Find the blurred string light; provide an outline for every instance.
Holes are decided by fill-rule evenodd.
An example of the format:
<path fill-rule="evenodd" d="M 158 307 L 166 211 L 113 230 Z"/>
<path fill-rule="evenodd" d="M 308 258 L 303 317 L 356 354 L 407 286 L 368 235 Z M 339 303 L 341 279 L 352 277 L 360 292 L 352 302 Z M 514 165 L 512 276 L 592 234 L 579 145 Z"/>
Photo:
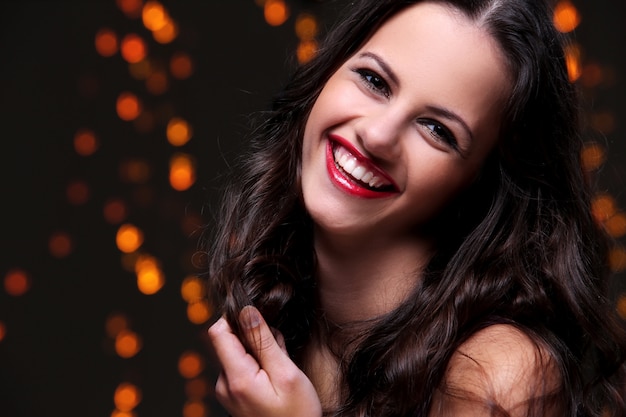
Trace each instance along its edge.
<path fill-rule="evenodd" d="M 6 293 L 12 296 L 17 297 L 22 296 L 28 292 L 31 286 L 31 278 L 27 272 L 19 268 L 15 268 L 7 272 L 4 278 L 4 288 Z"/>

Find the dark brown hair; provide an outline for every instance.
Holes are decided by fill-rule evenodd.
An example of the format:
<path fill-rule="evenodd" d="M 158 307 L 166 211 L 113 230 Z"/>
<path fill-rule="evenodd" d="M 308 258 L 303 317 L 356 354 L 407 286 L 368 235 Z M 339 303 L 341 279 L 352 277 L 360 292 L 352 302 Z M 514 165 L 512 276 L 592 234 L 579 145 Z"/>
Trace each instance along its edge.
<path fill-rule="evenodd" d="M 590 191 L 578 161 L 582 144 L 576 88 L 569 82 L 564 61 L 563 40 L 553 27 L 549 7 L 543 0 L 437 0 L 461 12 L 490 32 L 500 47 L 514 83 L 507 103 L 499 146 L 488 159 L 479 180 L 451 206 L 452 218 L 444 212 L 438 250 L 411 296 L 395 310 L 371 322 L 358 324 L 360 332 L 352 338 L 350 354 L 341 356 L 345 390 L 340 408 L 333 415 L 396 416 L 427 416 L 436 390 L 442 388 L 447 364 L 459 345 L 483 328 L 499 322 L 516 326 L 549 353 L 561 376 L 561 392 L 536 401 L 558 401 L 562 416 L 626 415 L 623 386 L 624 339 L 607 298 L 606 239 L 590 213 Z M 247 303 L 256 305 L 269 322 L 283 333 L 290 353 L 297 364 L 299 353 L 321 321 L 315 306 L 315 256 L 312 244 L 312 223 L 301 203 L 299 176 L 303 130 L 310 110 L 327 80 L 387 19 L 417 1 L 391 0 L 364 0 L 352 2 L 313 60 L 298 69 L 253 133 L 248 153 L 240 160 L 237 175 L 225 193 L 214 236 L 207 242 L 210 261 L 208 284 L 219 313 L 224 314 L 237 332 L 237 314 Z"/>

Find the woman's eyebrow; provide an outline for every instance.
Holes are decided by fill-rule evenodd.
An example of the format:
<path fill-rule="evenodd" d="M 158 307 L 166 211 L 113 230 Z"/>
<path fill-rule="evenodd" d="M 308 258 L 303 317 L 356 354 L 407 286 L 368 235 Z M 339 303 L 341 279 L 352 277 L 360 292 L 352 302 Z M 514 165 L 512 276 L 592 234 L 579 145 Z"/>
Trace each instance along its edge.
<path fill-rule="evenodd" d="M 361 58 L 368 58 L 374 60 L 378 64 L 388 77 L 395 85 L 399 85 L 399 80 L 394 72 L 386 62 L 385 60 L 376 54 L 371 52 L 363 52 L 358 56 Z"/>

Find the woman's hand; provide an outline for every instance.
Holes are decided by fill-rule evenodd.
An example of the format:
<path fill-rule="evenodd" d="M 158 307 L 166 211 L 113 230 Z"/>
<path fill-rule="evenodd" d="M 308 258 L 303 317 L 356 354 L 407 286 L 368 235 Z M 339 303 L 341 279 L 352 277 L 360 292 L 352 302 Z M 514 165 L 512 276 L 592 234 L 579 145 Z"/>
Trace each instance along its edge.
<path fill-rule="evenodd" d="M 238 316 L 245 340 L 241 341 L 233 332 L 226 320 L 221 318 L 209 328 L 209 337 L 223 369 L 216 383 L 216 396 L 219 401 L 233 417 L 318 417 L 322 415 L 320 400 L 312 384 L 306 376 L 291 360 L 286 352 L 282 335 L 275 336 L 257 309 L 247 305 Z"/>

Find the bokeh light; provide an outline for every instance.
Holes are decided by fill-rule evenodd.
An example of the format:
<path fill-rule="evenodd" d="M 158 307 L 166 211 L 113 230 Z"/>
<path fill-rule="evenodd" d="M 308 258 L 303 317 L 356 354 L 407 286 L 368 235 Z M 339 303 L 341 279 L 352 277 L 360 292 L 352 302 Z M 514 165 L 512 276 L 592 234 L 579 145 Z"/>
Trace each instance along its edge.
<path fill-rule="evenodd" d="M 116 0 L 117 7 L 124 13 L 127 17 L 132 19 L 139 18 L 141 15 L 143 4 L 143 0 Z"/>
<path fill-rule="evenodd" d="M 272 26 L 280 26 L 288 19 L 289 15 L 289 11 L 286 3 L 282 0 L 267 0 L 264 4 L 264 16 L 267 23 Z"/>
<path fill-rule="evenodd" d="M 181 52 L 177 52 L 171 57 L 170 62 L 170 72 L 173 77 L 180 80 L 189 78 L 193 72 L 193 62 L 191 58 L 188 54 Z"/>
<path fill-rule="evenodd" d="M 617 272 L 621 272 L 626 271 L 626 249 L 622 247 L 618 246 L 611 249 L 609 255 L 609 263 L 612 271 Z"/>
<path fill-rule="evenodd" d="M 615 237 L 613 238 L 618 238 L 622 237 L 626 235 L 626 217 L 623 213 L 619 213 L 609 218 L 605 223 L 605 227 L 610 236 Z"/>
<path fill-rule="evenodd" d="M 206 397 L 209 393 L 209 385 L 205 378 L 198 377 L 187 380 L 185 384 L 185 393 L 188 398 L 197 400 Z"/>
<path fill-rule="evenodd" d="M 614 215 L 616 214 L 616 203 L 613 197 L 607 194 L 598 194 L 593 198 L 592 203 L 592 213 L 597 222 L 603 223 Z"/>
<path fill-rule="evenodd" d="M 166 130 L 166 136 L 170 144 L 174 146 L 182 146 L 186 144 L 190 139 L 192 135 L 192 129 L 188 122 L 182 118 L 178 117 L 174 117 L 168 122 Z"/>
<path fill-rule="evenodd" d="M 183 191 L 189 189 L 194 184 L 196 179 L 195 168 L 195 163 L 193 159 L 190 155 L 179 153 L 177 153 L 170 158 L 170 171 L 169 178 L 171 187 L 178 191 Z"/>
<path fill-rule="evenodd" d="M 136 251 L 143 243 L 144 238 L 141 230 L 132 224 L 127 223 L 120 226 L 117 232 L 116 237 L 116 243 L 119 250 L 125 253 L 130 253 Z"/>
<path fill-rule="evenodd" d="M 160 2 L 156 1 L 148 0 L 144 5 L 142 11 L 142 20 L 144 25 L 147 29 L 151 31 L 155 31 L 160 29 L 166 25 L 168 20 L 168 16 L 167 12 L 163 6 Z"/>
<path fill-rule="evenodd" d="M 596 143 L 587 143 L 584 147 L 581 156 L 581 161 L 584 171 L 591 171 L 596 170 L 603 164 L 606 159 L 606 153 L 604 148 L 600 144 Z"/>
<path fill-rule="evenodd" d="M 204 360 L 197 352 L 191 351 L 185 351 L 180 357 L 178 363 L 178 368 L 179 372 L 183 378 L 189 379 L 197 377 L 204 369 Z"/>
<path fill-rule="evenodd" d="M 212 310 L 209 305 L 207 300 L 201 300 L 197 301 L 188 303 L 187 310 L 187 318 L 191 323 L 200 325 L 208 321 L 212 314 Z"/>
<path fill-rule="evenodd" d="M 117 99 L 116 106 L 116 110 L 119 117 L 123 120 L 128 121 L 132 121 L 138 117 L 142 110 L 142 105 L 140 101 L 136 95 L 130 92 L 122 92 Z"/>
<path fill-rule="evenodd" d="M 116 54 L 119 47 L 118 42 L 118 38 L 116 34 L 112 29 L 106 28 L 102 28 L 96 33 L 95 40 L 95 46 L 96 50 L 101 56 L 106 57 L 110 57 Z"/>
<path fill-rule="evenodd" d="M 133 384 L 125 382 L 118 385 L 115 391 L 114 396 L 114 402 L 117 409 L 121 411 L 126 412 L 133 410 L 140 403 L 142 399 L 142 395 L 141 391 L 138 387 Z"/>
<path fill-rule="evenodd" d="M 317 35 L 318 31 L 318 24 L 316 19 L 313 15 L 306 13 L 301 13 L 297 18 L 295 24 L 295 28 L 296 36 L 302 41 L 306 41 L 314 39 Z"/>
<path fill-rule="evenodd" d="M 151 295 L 157 293 L 163 286 L 165 282 L 165 278 L 158 261 L 153 256 L 147 255 L 141 255 L 137 260 L 135 266 L 135 270 L 137 277 L 137 285 L 140 292 L 146 295 Z"/>
<path fill-rule="evenodd" d="M 166 44 L 170 43 L 177 38 L 178 34 L 178 25 L 173 21 L 169 20 L 163 27 L 159 29 L 152 32 L 153 37 L 155 41 L 162 44 Z"/>
<path fill-rule="evenodd" d="M 138 334 L 130 330 L 126 329 L 120 331 L 115 337 L 115 350 L 118 355 L 123 358 L 127 359 L 133 357 L 141 350 L 142 346 L 142 341 Z"/>
<path fill-rule="evenodd" d="M 146 88 L 151 94 L 156 95 L 160 95 L 164 93 L 168 90 L 169 84 L 167 74 L 161 70 L 151 71 L 146 80 Z"/>
<path fill-rule="evenodd" d="M 565 49 L 566 60 L 568 75 L 570 82 L 576 82 L 580 77 L 582 72 L 581 65 L 581 54 L 580 47 L 576 44 L 571 44 L 573 45 L 568 45 Z"/>
<path fill-rule="evenodd" d="M 614 132 L 616 128 L 616 121 L 613 113 L 606 111 L 602 112 L 597 112 L 591 115 L 591 124 L 594 129 L 606 135 Z"/>
<path fill-rule="evenodd" d="M 6 326 L 4 322 L 0 321 L 0 342 L 1 342 L 5 339 L 7 332 Z"/>
<path fill-rule="evenodd" d="M 134 63 L 129 64 L 129 72 L 131 76 L 135 79 L 140 80 L 145 80 L 149 77 L 153 70 L 151 62 L 149 59 L 144 59 Z"/>
<path fill-rule="evenodd" d="M 28 273 L 21 269 L 17 268 L 8 271 L 5 276 L 4 281 L 4 288 L 6 293 L 12 296 L 16 297 L 24 295 L 30 289 L 31 285 L 31 279 Z"/>
<path fill-rule="evenodd" d="M 89 199 L 90 195 L 90 189 L 88 185 L 85 181 L 81 180 L 74 180 L 69 183 L 66 189 L 66 195 L 69 203 L 73 205 L 82 205 L 86 203 Z"/>
<path fill-rule="evenodd" d="M 92 130 L 88 129 L 79 129 L 74 136 L 74 148 L 77 153 L 82 156 L 89 156 L 96 152 L 98 148 L 99 144 L 97 138 L 95 134 Z"/>
<path fill-rule="evenodd" d="M 554 10 L 554 24 L 557 30 L 563 33 L 567 33 L 576 29 L 581 22 L 581 18 L 580 14 L 574 5 L 568 0 L 560 0 L 557 4 Z"/>
<path fill-rule="evenodd" d="M 144 184 L 150 179 L 152 172 L 149 163 L 145 159 L 137 158 L 132 158 L 134 159 L 123 160 L 120 164 L 119 170 L 120 178 L 123 182 L 138 184 Z"/>
<path fill-rule="evenodd" d="M 301 41 L 298 45 L 296 52 L 297 58 L 299 63 L 303 64 L 311 60 L 316 54 L 318 49 L 318 45 L 316 41 L 312 40 L 307 40 L 305 41 Z"/>
<path fill-rule="evenodd" d="M 132 33 L 125 35 L 121 42 L 121 54 L 124 60 L 125 60 L 129 63 L 136 63 L 146 58 L 147 54 L 147 45 L 143 39 L 139 35 Z"/>
<path fill-rule="evenodd" d="M 59 258 L 64 258 L 68 256 L 72 253 L 73 249 L 73 243 L 72 239 L 68 233 L 63 231 L 57 231 L 52 234 L 49 239 L 49 250 L 52 256 Z"/>
<path fill-rule="evenodd" d="M 183 407 L 183 417 L 208 417 L 208 412 L 206 406 L 202 401 L 196 400 L 187 401 Z"/>
<path fill-rule="evenodd" d="M 126 204 L 122 199 L 118 198 L 111 198 L 105 202 L 103 210 L 103 215 L 107 223 L 114 225 L 120 224 L 127 218 L 128 214 L 128 208 Z"/>
<path fill-rule="evenodd" d="M 129 323 L 128 319 L 125 314 L 119 313 L 112 313 L 106 318 L 105 325 L 105 330 L 107 335 L 111 338 L 115 338 L 123 331 L 127 330 L 129 327 Z"/>
<path fill-rule="evenodd" d="M 181 295 L 184 300 L 188 303 L 196 302 L 204 298 L 205 294 L 205 290 L 203 282 L 199 277 L 195 276 L 187 276 L 183 281 L 181 285 Z"/>

